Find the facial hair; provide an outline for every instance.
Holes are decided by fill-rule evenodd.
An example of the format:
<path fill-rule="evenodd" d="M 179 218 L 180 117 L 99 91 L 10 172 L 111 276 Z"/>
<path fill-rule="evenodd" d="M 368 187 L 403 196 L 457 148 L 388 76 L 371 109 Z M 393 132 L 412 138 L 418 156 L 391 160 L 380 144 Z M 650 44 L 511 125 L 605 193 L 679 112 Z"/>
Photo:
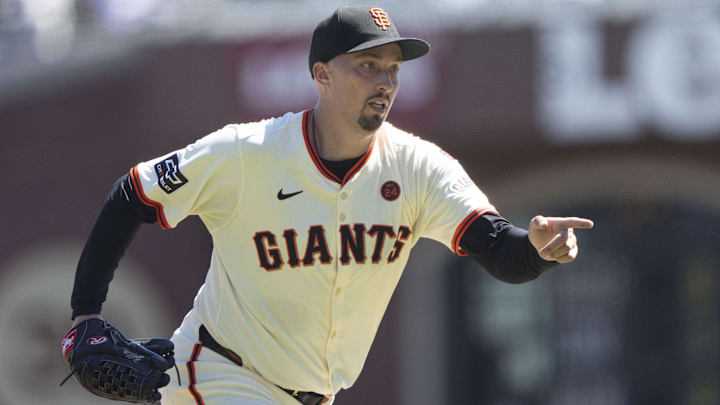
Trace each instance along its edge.
<path fill-rule="evenodd" d="M 358 119 L 358 123 L 363 130 L 371 132 L 376 130 L 380 128 L 384 121 L 384 117 L 379 114 L 373 114 L 369 116 L 365 115 L 361 112 Z M 377 94 L 367 99 L 369 100 L 373 98 L 386 97 L 388 101 L 388 112 L 390 104 L 390 98 L 381 94 Z"/>
<path fill-rule="evenodd" d="M 368 116 L 361 114 L 358 119 L 358 123 L 362 129 L 370 132 L 375 131 L 380 128 L 380 127 L 384 121 L 383 117 L 379 114 L 375 114 Z"/>

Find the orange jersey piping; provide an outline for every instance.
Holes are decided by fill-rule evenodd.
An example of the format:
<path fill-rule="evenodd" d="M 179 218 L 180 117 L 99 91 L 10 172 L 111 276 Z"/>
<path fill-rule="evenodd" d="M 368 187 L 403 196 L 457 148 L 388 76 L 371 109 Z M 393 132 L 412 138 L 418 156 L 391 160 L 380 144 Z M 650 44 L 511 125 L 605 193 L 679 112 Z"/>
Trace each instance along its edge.
<path fill-rule="evenodd" d="M 154 208 L 156 213 L 156 217 L 162 229 L 168 229 L 170 228 L 164 215 L 163 205 L 155 201 L 146 196 L 143 189 L 141 181 L 139 177 L 138 170 L 138 166 L 136 165 L 131 169 L 130 174 L 131 180 L 136 194 L 141 202 L 145 205 Z"/>
<path fill-rule="evenodd" d="M 187 363 L 187 366 L 189 378 L 189 382 L 188 389 L 190 393 L 194 398 L 197 405 L 204 405 L 204 402 L 201 396 L 195 387 L 196 383 L 195 371 L 193 362 L 197 361 L 203 345 L 198 343 L 199 344 L 195 344 L 191 357 Z"/>
<path fill-rule="evenodd" d="M 362 168 L 367 161 L 374 147 L 375 141 L 375 137 L 370 147 L 359 160 L 348 172 L 343 179 L 339 178 L 328 169 L 323 163 L 318 153 L 315 149 L 310 139 L 309 122 L 313 109 L 303 112 L 302 128 L 305 144 L 309 154 L 313 162 L 322 175 L 330 180 L 335 182 L 343 186 Z"/>
<path fill-rule="evenodd" d="M 478 219 L 482 215 L 488 213 L 497 213 L 493 210 L 489 208 L 487 209 L 477 209 L 470 213 L 458 226 L 456 230 L 452 239 L 451 246 L 453 251 L 457 254 L 461 256 L 466 256 L 469 254 L 463 250 L 459 244 L 464 234 L 473 222 Z"/>

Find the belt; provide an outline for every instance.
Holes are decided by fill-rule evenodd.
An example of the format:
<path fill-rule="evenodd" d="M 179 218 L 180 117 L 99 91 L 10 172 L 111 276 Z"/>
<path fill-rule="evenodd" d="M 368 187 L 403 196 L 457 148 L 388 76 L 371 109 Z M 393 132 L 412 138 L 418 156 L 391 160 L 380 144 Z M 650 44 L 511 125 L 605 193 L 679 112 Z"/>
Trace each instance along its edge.
<path fill-rule="evenodd" d="M 243 362 L 241 357 L 231 350 L 222 346 L 214 339 L 203 325 L 201 325 L 199 331 L 199 339 L 202 344 L 209 349 L 221 355 L 239 366 L 243 367 Z M 303 405 L 321 405 L 327 403 L 330 398 L 318 393 L 286 389 L 278 386 L 280 388 L 294 398 Z"/>

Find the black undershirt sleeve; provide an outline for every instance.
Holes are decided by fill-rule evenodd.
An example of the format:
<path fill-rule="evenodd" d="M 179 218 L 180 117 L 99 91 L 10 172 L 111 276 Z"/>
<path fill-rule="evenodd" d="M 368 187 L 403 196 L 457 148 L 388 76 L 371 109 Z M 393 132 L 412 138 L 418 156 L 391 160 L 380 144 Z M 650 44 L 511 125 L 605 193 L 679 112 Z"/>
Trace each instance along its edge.
<path fill-rule="evenodd" d="M 461 239 L 460 246 L 467 252 L 472 255 L 477 262 L 496 278 L 507 283 L 519 284 L 538 278 L 541 273 L 558 263 L 546 261 L 539 256 L 536 250 L 529 241 L 526 230 L 516 227 L 503 217 L 495 214 L 484 214 L 472 223 Z"/>
<path fill-rule="evenodd" d="M 139 200 L 130 180 L 129 174 L 125 174 L 116 181 L 106 198 L 82 252 L 77 268 L 71 300 L 72 318 L 80 315 L 100 313 L 102 305 L 106 298 L 109 285 L 120 260 L 139 229 L 142 223 L 156 223 L 156 214 L 154 209 L 145 205 Z"/>

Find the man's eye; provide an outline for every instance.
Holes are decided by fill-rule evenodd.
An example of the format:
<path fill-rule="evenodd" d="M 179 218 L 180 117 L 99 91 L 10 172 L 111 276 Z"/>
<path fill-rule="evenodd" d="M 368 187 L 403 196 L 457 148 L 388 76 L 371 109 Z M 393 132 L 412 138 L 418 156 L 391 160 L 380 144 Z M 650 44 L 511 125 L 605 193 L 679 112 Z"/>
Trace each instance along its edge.
<path fill-rule="evenodd" d="M 374 68 L 374 64 L 371 62 L 365 62 L 361 65 L 363 68 L 370 69 Z"/>
<path fill-rule="evenodd" d="M 390 69 L 391 72 L 394 73 L 395 73 L 399 72 L 400 68 L 399 66 L 395 65 L 393 65 Z"/>

